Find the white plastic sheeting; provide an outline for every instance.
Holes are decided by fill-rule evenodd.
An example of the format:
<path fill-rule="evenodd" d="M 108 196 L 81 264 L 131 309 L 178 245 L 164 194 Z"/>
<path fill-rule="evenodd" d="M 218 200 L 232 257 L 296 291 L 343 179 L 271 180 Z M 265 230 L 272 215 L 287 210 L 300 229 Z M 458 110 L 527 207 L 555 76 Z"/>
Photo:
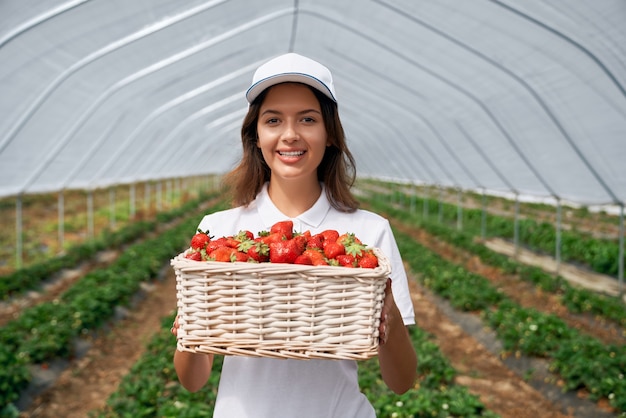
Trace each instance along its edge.
<path fill-rule="evenodd" d="M 334 74 L 342 119 L 361 176 L 563 199 L 585 204 L 626 203 L 626 3 L 622 0 L 468 0 L 290 0 L 133 0 L 2 0 L 0 10 L 0 196 L 78 188 L 95 188 L 122 183 L 228 171 L 240 155 L 239 128 L 247 106 L 243 95 L 258 64 L 290 50 L 326 63 Z"/>

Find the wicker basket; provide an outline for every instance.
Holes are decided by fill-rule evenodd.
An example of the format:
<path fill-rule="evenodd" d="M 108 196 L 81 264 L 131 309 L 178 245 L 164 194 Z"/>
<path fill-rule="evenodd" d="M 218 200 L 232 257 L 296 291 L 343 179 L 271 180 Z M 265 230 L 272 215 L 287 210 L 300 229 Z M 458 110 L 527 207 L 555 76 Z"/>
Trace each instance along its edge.
<path fill-rule="evenodd" d="M 380 260 L 377 269 L 295 265 L 294 264 L 201 262 L 184 259 L 184 252 L 171 261 L 177 276 L 177 299 L 179 319 L 178 350 L 216 354 L 299 359 L 325 358 L 366 360 L 377 354 L 380 315 L 384 297 L 385 284 L 391 270 L 389 260 L 377 249 L 373 250 Z"/>

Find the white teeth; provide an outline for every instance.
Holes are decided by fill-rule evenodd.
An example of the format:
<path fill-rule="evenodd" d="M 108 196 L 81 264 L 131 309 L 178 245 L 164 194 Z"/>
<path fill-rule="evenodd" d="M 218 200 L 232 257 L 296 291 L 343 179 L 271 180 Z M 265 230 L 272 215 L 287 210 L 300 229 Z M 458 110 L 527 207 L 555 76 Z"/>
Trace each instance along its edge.
<path fill-rule="evenodd" d="M 283 156 L 291 156 L 293 157 L 303 155 L 304 153 L 303 151 L 299 151 L 287 152 L 282 151 L 278 153 Z"/>

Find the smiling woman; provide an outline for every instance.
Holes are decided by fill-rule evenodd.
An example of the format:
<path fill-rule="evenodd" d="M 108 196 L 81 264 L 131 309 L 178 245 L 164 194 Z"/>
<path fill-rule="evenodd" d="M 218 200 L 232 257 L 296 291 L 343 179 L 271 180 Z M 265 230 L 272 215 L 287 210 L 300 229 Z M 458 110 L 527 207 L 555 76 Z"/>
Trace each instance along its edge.
<path fill-rule="evenodd" d="M 391 280 L 385 290 L 379 330 L 378 357 L 381 376 L 388 388 L 397 393 L 404 393 L 412 387 L 416 377 L 417 358 L 406 327 L 415 323 L 406 274 L 389 222 L 377 214 L 360 209 L 350 190 L 354 179 L 354 162 L 346 145 L 343 129 L 339 118 L 331 73 L 319 63 L 296 54 L 286 54 L 266 63 L 257 70 L 247 97 L 251 103 L 242 128 L 243 156 L 239 165 L 226 177 L 234 195 L 235 208 L 206 215 L 197 228 L 217 236 L 228 236 L 240 230 L 259 231 L 270 230 L 271 225 L 288 218 L 298 231 L 316 234 L 333 228 L 352 232 L 373 247 L 379 248 L 391 261 Z M 223 361 L 214 417 L 277 417 L 288 416 L 311 417 L 330 416 L 353 417 L 375 417 L 375 411 L 359 387 L 356 361 L 352 359 L 331 361 L 324 359 L 296 360 L 292 359 L 254 358 L 227 355 Z M 210 378 L 215 355 L 189 351 L 179 346 L 174 355 L 174 363 L 180 382 L 190 391 L 200 390 Z M 186 312 L 174 322 L 173 333 L 178 334 L 179 320 L 185 321 Z"/>

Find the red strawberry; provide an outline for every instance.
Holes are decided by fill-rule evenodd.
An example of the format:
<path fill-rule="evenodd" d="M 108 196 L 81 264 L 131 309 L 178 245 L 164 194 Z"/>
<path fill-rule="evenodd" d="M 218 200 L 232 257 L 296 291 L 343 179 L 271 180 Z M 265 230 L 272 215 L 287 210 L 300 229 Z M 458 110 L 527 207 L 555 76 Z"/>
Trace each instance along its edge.
<path fill-rule="evenodd" d="M 229 236 L 225 238 L 225 242 L 226 246 L 233 248 L 237 248 L 241 242 L 240 240 L 232 236 Z"/>
<path fill-rule="evenodd" d="M 340 266 L 347 267 L 356 267 L 356 259 L 353 255 L 347 254 L 337 255 L 336 259 L 338 262 Z"/>
<path fill-rule="evenodd" d="M 287 263 L 292 264 L 299 255 L 301 254 L 298 243 L 295 240 L 292 239 L 279 242 L 274 242 L 269 244 L 270 252 L 270 262 L 275 263 Z"/>
<path fill-rule="evenodd" d="M 338 231 L 329 229 L 329 230 L 322 231 L 322 232 L 318 234 L 322 237 L 322 243 L 329 242 L 336 242 L 339 237 L 339 235 Z"/>
<path fill-rule="evenodd" d="M 236 261 L 236 257 L 237 250 L 233 248 L 226 246 L 220 246 L 211 252 L 208 257 L 212 260 L 222 262 L 231 262 Z"/>
<path fill-rule="evenodd" d="M 338 256 L 344 254 L 345 254 L 345 247 L 341 244 L 337 242 L 330 242 L 326 243 L 325 241 L 324 246 L 324 250 L 323 248 L 324 253 L 328 259 L 334 259 Z"/>
<path fill-rule="evenodd" d="M 361 256 L 359 258 L 357 263 L 359 267 L 366 268 L 376 268 L 378 265 L 378 260 L 376 256 L 369 250 L 365 250 Z"/>
<path fill-rule="evenodd" d="M 291 220 L 289 220 L 278 222 L 271 226 L 270 231 L 270 235 L 277 233 L 283 236 L 288 240 L 293 237 L 293 223 Z"/>
<path fill-rule="evenodd" d="M 319 250 L 313 249 L 305 249 L 305 250 L 302 255 L 307 255 L 311 260 L 313 265 L 317 266 L 322 265 L 328 265 L 328 263 L 325 258 L 323 253 Z"/>
<path fill-rule="evenodd" d="M 246 240 L 247 239 L 251 240 L 254 239 L 254 235 L 251 231 L 245 230 L 241 230 L 234 238 L 239 241 L 242 242 Z"/>
<path fill-rule="evenodd" d="M 262 241 L 268 245 L 272 244 L 270 243 L 281 242 L 285 240 L 285 239 L 282 233 L 271 233 L 273 234 L 262 235 L 261 237 Z"/>
<path fill-rule="evenodd" d="M 345 233 L 340 236 L 337 241 L 338 242 L 344 245 L 345 249 L 345 253 L 355 256 L 361 256 L 362 252 L 366 247 L 353 233 Z"/>
<path fill-rule="evenodd" d="M 298 251 L 300 255 L 305 250 L 307 242 L 307 237 L 303 235 L 293 235 L 295 236 L 291 239 L 296 242 Z"/>
<path fill-rule="evenodd" d="M 234 260 L 232 261 L 243 262 L 247 262 L 250 260 L 250 256 L 246 253 L 241 251 L 235 251 L 234 254 Z"/>
<path fill-rule="evenodd" d="M 249 257 L 258 262 L 267 262 L 269 259 L 269 247 L 261 238 L 257 238 L 254 240 L 247 240 L 241 243 L 238 249 L 247 253 Z"/>
<path fill-rule="evenodd" d="M 338 237 L 337 242 L 339 242 L 345 246 L 347 246 L 353 243 L 361 244 L 361 241 L 356 237 L 354 233 L 344 233 Z"/>
<path fill-rule="evenodd" d="M 195 261 L 202 261 L 202 255 L 200 251 L 191 251 L 187 253 L 186 253 L 184 257 Z"/>
<path fill-rule="evenodd" d="M 227 241 L 225 237 L 222 237 L 211 241 L 207 244 L 206 249 L 207 254 L 209 254 L 215 250 L 216 249 L 220 247 L 226 246 Z"/>
<path fill-rule="evenodd" d="M 319 235 L 314 235 L 307 240 L 307 244 L 306 246 L 307 248 L 311 248 L 322 249 L 322 237 Z"/>
<path fill-rule="evenodd" d="M 190 245 L 194 250 L 198 250 L 205 249 L 207 245 L 210 240 L 210 236 L 208 234 L 208 230 L 205 232 L 201 231 L 203 230 L 198 229 L 196 234 L 192 237 Z"/>
<path fill-rule="evenodd" d="M 308 255 L 304 254 L 300 254 L 294 261 L 294 264 L 311 265 L 313 265 L 313 263 L 311 259 Z"/>

